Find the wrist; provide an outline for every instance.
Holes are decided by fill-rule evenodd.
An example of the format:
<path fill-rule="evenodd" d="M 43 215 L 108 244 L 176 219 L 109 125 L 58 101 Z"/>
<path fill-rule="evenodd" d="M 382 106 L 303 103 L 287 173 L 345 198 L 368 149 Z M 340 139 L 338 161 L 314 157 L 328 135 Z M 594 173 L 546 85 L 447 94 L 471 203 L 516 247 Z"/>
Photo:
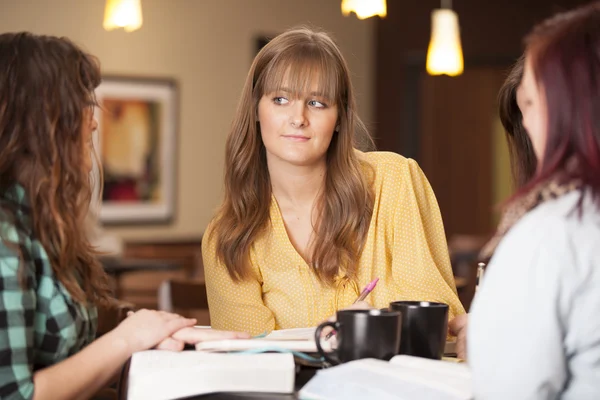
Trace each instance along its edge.
<path fill-rule="evenodd" d="M 122 335 L 120 335 L 117 328 L 107 333 L 103 336 L 112 350 L 113 354 L 118 354 L 125 360 L 131 357 L 133 353 L 137 351 L 129 340 Z"/>

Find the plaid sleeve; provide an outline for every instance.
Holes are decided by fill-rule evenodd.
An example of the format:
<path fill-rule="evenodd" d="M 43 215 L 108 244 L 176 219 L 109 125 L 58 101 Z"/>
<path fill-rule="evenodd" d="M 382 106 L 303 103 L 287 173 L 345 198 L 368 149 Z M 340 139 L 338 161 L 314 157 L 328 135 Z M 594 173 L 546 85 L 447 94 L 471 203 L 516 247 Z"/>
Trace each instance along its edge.
<path fill-rule="evenodd" d="M 12 400 L 31 399 L 34 391 L 32 365 L 34 354 L 34 316 L 36 304 L 36 293 L 31 283 L 32 276 L 28 276 L 25 289 L 21 283 L 20 274 L 27 271 L 19 272 L 20 261 L 27 263 L 28 255 L 24 254 L 20 257 L 14 246 L 18 246 L 19 238 L 13 226 L 8 229 L 2 229 L 3 233 L 0 239 L 0 399 Z M 2 237 L 9 240 L 3 242 Z"/>

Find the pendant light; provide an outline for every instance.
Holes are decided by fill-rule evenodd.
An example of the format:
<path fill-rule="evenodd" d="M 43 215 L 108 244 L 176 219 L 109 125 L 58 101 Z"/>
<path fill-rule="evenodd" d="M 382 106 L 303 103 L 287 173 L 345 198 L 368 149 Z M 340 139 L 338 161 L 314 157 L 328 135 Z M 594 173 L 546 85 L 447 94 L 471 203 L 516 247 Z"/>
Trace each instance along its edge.
<path fill-rule="evenodd" d="M 120 28 L 124 28 L 125 31 L 130 32 L 139 29 L 142 25 L 142 21 L 141 0 L 106 0 L 104 19 L 103 27 L 107 31 Z"/>
<path fill-rule="evenodd" d="M 364 19 L 372 17 L 377 15 L 383 18 L 387 16 L 387 11 L 386 0 L 342 0 L 341 6 L 342 14 L 346 16 L 350 15 L 351 11 L 355 13 L 358 19 Z"/>
<path fill-rule="evenodd" d="M 442 8 L 433 10 L 431 17 L 431 37 L 428 49 L 426 66 L 427 72 L 431 75 L 440 75 L 445 74 L 451 76 L 456 76 L 462 74 L 464 67 L 463 56 L 460 36 L 460 32 L 457 13 L 451 9 L 452 4 L 450 0 L 442 0 Z"/>

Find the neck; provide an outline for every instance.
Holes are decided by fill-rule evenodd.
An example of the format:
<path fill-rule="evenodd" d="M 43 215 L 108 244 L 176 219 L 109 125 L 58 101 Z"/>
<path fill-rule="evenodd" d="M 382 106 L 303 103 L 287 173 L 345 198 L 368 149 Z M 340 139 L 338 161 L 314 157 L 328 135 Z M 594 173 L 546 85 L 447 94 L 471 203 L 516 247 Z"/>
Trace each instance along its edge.
<path fill-rule="evenodd" d="M 305 166 L 296 166 L 285 163 L 281 163 L 273 160 L 268 160 L 268 165 L 272 188 L 273 193 L 280 206 L 298 208 L 312 207 L 316 198 L 323 187 L 325 181 L 326 167 L 325 160 L 317 165 Z"/>

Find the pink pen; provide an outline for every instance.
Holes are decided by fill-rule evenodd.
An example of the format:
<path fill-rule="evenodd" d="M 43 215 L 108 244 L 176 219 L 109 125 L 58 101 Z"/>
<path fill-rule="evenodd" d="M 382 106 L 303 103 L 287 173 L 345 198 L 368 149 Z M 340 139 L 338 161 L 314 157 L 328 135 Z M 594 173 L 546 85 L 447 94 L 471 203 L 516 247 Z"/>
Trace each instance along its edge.
<path fill-rule="evenodd" d="M 353 304 L 354 304 L 360 301 L 363 301 L 374 288 L 379 280 L 379 278 L 376 278 L 366 286 L 358 297 Z M 333 329 L 330 333 L 325 336 L 326 341 L 327 340 L 329 339 L 336 333 Z"/>
<path fill-rule="evenodd" d="M 354 303 L 356 303 L 360 301 L 363 301 L 368 295 L 375 287 L 379 280 L 379 278 L 376 278 L 365 287 Z"/>

